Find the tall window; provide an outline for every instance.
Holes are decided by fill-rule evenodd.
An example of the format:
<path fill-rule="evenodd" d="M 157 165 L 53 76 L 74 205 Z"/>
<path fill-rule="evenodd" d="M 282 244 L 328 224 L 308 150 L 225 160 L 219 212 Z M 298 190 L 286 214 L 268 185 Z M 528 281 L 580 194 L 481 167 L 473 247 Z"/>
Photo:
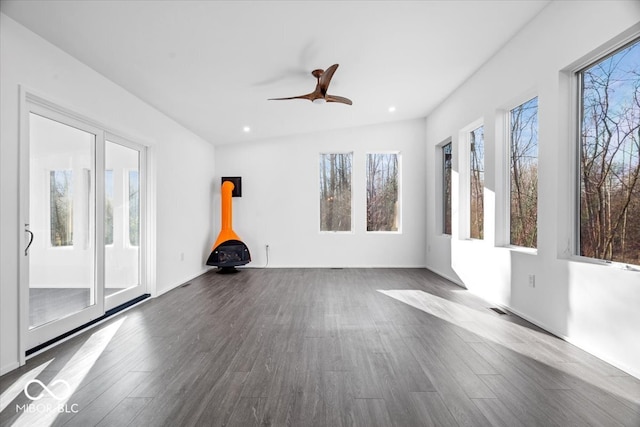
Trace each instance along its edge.
<path fill-rule="evenodd" d="M 518 246 L 533 248 L 537 247 L 537 194 L 538 144 L 538 98 L 536 97 L 512 109 L 509 116 L 510 132 L 510 244 Z"/>
<path fill-rule="evenodd" d="M 367 165 L 366 169 L 367 177 L 367 231 L 398 231 L 400 220 L 399 191 L 399 168 L 398 159 L 399 155 L 395 153 L 373 153 L 367 155 Z"/>
<path fill-rule="evenodd" d="M 451 192 L 452 160 L 452 146 L 450 142 L 442 147 L 442 167 L 443 177 L 442 175 L 443 183 L 442 194 L 443 198 L 442 202 L 443 208 L 443 233 L 451 236 L 451 212 L 452 196 Z"/>
<path fill-rule="evenodd" d="M 113 231 L 114 227 L 113 216 L 114 190 L 114 183 L 113 170 L 105 170 L 105 231 L 104 229 L 105 235 L 104 241 L 105 245 L 113 245 Z"/>
<path fill-rule="evenodd" d="M 129 200 L 129 241 L 132 246 L 139 246 L 139 224 L 140 212 L 139 179 L 138 170 L 131 170 L 129 173 L 129 190 L 128 194 Z"/>
<path fill-rule="evenodd" d="M 586 68 L 578 73 L 581 89 L 580 160 L 580 215 L 579 254 L 586 257 L 639 265 L 640 261 L 640 58 L 640 39 Z"/>
<path fill-rule="evenodd" d="M 470 162 L 470 238 L 483 239 L 483 235 L 484 175 L 484 134 L 483 125 L 470 132 L 469 136 Z"/>
<path fill-rule="evenodd" d="M 56 247 L 73 245 L 73 183 L 72 181 L 73 175 L 71 170 L 55 170 L 50 172 L 50 238 L 52 246 Z"/>
<path fill-rule="evenodd" d="M 352 153 L 333 153 L 329 154 L 320 154 L 320 231 L 351 231 L 351 199 L 352 167 Z"/>

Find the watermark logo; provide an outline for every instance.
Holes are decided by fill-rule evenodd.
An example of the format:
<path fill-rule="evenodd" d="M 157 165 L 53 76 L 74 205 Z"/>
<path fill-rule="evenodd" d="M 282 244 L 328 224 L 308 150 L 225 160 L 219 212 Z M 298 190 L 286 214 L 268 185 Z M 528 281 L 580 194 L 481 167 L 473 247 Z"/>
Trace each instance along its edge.
<path fill-rule="evenodd" d="M 48 386 L 38 379 L 33 379 L 26 383 L 24 387 L 24 392 L 27 397 L 34 402 L 40 401 L 41 399 L 45 399 L 45 402 L 54 400 L 58 403 L 32 403 L 20 405 L 16 405 L 16 412 L 35 413 L 46 413 L 50 412 L 63 413 L 79 413 L 78 404 L 67 404 L 66 401 L 71 395 L 73 390 L 71 386 L 67 381 L 60 379 L 51 382 Z M 38 388 L 34 386 L 30 388 L 35 383 L 43 389 L 36 395 L 31 392 Z"/>
<path fill-rule="evenodd" d="M 54 381 L 50 384 L 51 389 L 48 387 L 38 379 L 33 379 L 26 384 L 24 388 L 24 392 L 27 397 L 32 400 L 35 401 L 42 399 L 45 395 L 44 392 L 48 393 L 50 396 L 59 401 L 67 399 L 71 393 L 71 387 L 67 381 L 60 379 Z M 40 385 L 43 389 L 41 393 L 36 396 L 32 396 L 28 390 L 30 385 L 34 383 Z M 65 388 L 62 394 L 58 395 L 53 392 L 52 388 L 54 388 L 58 384 L 63 384 Z"/>

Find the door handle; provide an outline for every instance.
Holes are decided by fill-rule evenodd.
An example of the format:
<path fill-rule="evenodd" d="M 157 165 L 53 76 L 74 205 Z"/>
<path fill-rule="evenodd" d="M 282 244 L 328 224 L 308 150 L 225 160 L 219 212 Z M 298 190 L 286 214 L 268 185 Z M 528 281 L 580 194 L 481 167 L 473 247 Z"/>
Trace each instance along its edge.
<path fill-rule="evenodd" d="M 28 224 L 25 224 L 25 228 L 25 232 L 29 233 L 30 237 L 29 243 L 25 249 L 25 256 L 29 255 L 28 254 L 28 251 L 30 247 L 33 242 L 34 238 L 34 233 L 32 232 L 27 228 L 26 227 L 28 227 Z"/>

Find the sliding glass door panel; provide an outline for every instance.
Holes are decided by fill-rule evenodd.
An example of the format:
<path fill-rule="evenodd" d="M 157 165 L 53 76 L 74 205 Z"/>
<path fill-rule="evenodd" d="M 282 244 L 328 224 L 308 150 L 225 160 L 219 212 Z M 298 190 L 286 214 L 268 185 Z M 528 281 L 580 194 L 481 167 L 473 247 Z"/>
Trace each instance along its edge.
<path fill-rule="evenodd" d="M 142 192 L 141 179 L 141 148 L 124 142 L 120 143 L 107 140 L 105 147 L 105 166 L 107 174 L 105 184 L 105 290 L 107 310 L 143 294 L 145 290 L 143 285 L 141 263 L 142 256 L 141 245 L 142 224 L 141 199 Z"/>
<path fill-rule="evenodd" d="M 28 318 L 29 342 L 34 346 L 54 337 L 69 325 L 82 324 L 99 315 L 103 308 L 97 265 L 96 224 L 96 156 L 99 140 L 98 133 L 89 129 L 74 126 L 65 121 L 32 112 L 29 112 L 29 166 L 28 171 L 29 193 L 28 221 L 24 226 L 34 237 L 25 255 L 28 259 Z"/>

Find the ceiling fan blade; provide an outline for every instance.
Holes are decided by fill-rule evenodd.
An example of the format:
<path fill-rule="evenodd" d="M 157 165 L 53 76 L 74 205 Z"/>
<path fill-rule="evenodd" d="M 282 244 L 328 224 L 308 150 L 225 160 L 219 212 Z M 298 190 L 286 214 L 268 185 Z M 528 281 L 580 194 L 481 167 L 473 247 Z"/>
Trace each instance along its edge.
<path fill-rule="evenodd" d="M 326 95 L 327 90 L 334 73 L 337 69 L 339 65 L 340 64 L 335 64 L 331 66 L 326 70 L 324 72 L 320 77 L 318 83 L 322 91 L 322 95 Z"/>
<path fill-rule="evenodd" d="M 315 97 L 315 93 L 312 93 L 304 95 L 290 97 L 276 98 L 271 98 L 267 100 L 283 100 L 302 99 L 313 100 Z"/>
<path fill-rule="evenodd" d="M 332 95 L 326 95 L 324 99 L 328 102 L 334 102 L 343 103 L 348 105 L 352 105 L 352 101 L 349 99 L 344 97 Z"/>

